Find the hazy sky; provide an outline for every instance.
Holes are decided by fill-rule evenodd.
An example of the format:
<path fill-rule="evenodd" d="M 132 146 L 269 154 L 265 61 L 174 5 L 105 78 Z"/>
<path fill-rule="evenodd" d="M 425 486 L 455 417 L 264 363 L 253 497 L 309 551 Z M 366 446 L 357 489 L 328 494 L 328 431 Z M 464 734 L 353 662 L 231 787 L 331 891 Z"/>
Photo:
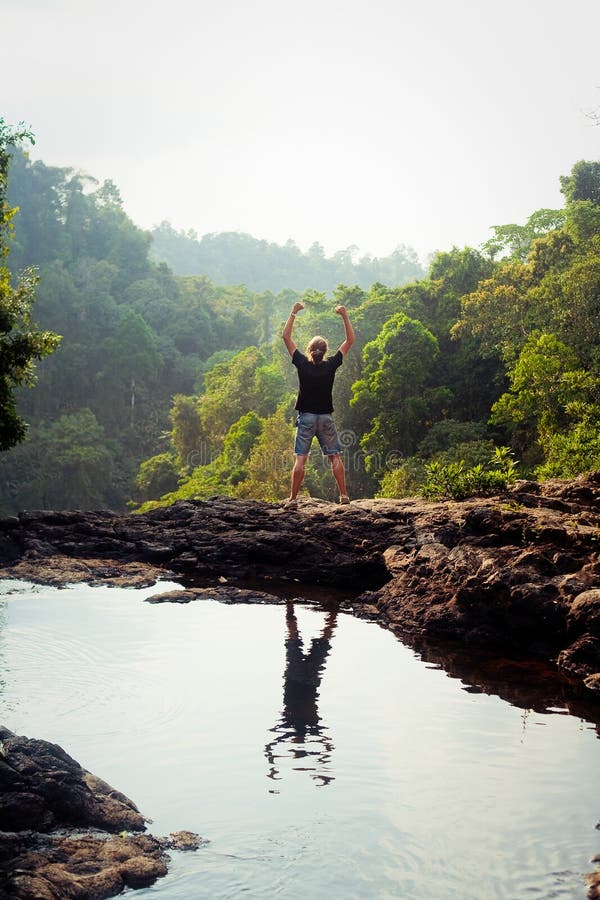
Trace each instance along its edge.
<path fill-rule="evenodd" d="M 355 244 L 364 252 L 385 255 L 401 242 L 414 246 L 420 254 L 487 240 L 490 225 L 524 221 L 537 208 L 563 206 L 558 180 L 579 159 L 600 159 L 600 131 L 585 114 L 600 106 L 600 3 L 596 0 L 341 0 L 168 0 L 0 0 L 3 67 L 0 113 L 9 124 L 25 119 L 37 135 L 34 156 L 50 164 L 79 167 L 101 180 L 111 177 L 120 188 L 128 214 L 144 228 L 168 218 L 175 227 L 207 232 L 238 230 L 281 243 L 292 237 L 304 250 L 316 239 L 330 252 Z"/>

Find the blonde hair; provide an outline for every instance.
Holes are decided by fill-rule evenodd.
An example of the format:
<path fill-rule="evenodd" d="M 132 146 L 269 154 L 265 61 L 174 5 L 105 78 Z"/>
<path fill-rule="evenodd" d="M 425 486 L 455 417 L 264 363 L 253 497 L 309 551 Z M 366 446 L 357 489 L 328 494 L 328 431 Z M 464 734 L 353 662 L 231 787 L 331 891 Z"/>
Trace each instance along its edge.
<path fill-rule="evenodd" d="M 307 346 L 306 351 L 307 355 L 312 363 L 317 364 L 322 361 L 328 349 L 328 345 L 326 339 L 320 335 L 315 335 L 310 341 Z"/>

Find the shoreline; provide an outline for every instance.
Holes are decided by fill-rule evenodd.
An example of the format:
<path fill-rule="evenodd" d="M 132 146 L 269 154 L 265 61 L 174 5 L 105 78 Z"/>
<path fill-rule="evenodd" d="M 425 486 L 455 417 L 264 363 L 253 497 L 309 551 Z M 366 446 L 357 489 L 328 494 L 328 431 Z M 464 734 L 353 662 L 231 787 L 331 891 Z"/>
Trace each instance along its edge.
<path fill-rule="evenodd" d="M 321 500 L 301 499 L 297 511 L 286 510 L 281 504 L 217 497 L 204 501 L 185 501 L 141 515 L 93 511 L 30 511 L 0 520 L 0 577 L 57 585 L 80 582 L 146 587 L 167 578 L 178 578 L 185 586 L 214 585 L 216 590 L 251 583 L 263 593 L 277 594 L 284 584 L 301 593 L 303 584 L 347 596 L 354 615 L 374 621 L 404 637 L 456 642 L 471 651 L 530 656 L 550 663 L 600 701 L 600 471 L 568 481 L 519 482 L 503 496 L 454 501 L 359 499 L 344 507 Z"/>

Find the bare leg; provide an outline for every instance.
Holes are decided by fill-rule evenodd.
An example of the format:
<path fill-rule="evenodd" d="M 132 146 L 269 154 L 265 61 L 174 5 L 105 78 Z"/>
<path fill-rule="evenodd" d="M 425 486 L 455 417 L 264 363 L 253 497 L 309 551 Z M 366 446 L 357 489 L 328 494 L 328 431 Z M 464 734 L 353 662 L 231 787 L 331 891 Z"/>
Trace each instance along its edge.
<path fill-rule="evenodd" d="M 291 499 L 296 499 L 297 496 L 305 475 L 305 468 L 307 459 L 307 455 L 296 455 L 294 465 L 291 476 Z"/>
<path fill-rule="evenodd" d="M 338 454 L 333 454 L 329 456 L 332 473 L 335 479 L 339 489 L 340 496 L 347 495 L 344 464 L 340 455 Z"/>

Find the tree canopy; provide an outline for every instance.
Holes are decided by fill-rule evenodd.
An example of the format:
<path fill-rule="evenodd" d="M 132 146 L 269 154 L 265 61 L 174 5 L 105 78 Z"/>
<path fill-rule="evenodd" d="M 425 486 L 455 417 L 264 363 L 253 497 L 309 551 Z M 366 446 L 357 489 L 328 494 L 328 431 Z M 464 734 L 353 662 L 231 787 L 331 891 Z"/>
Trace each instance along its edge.
<path fill-rule="evenodd" d="M 15 389 L 20 386 L 31 386 L 35 384 L 34 361 L 42 359 L 57 348 L 60 338 L 51 332 L 38 329 L 31 318 L 37 280 L 36 270 L 32 267 L 23 270 L 13 280 L 7 262 L 13 228 L 13 219 L 17 211 L 16 207 L 11 207 L 7 201 L 8 175 L 13 148 L 33 138 L 28 129 L 22 125 L 11 128 L 0 118 L 0 450 L 6 450 L 24 439 L 27 427 L 23 417 L 17 408 Z"/>
<path fill-rule="evenodd" d="M 304 253 L 291 239 L 282 245 L 255 238 L 248 234 L 239 232 L 227 232 L 203 235 L 200 239 L 195 231 L 176 231 L 169 222 L 165 221 L 153 230 L 152 254 L 155 259 L 166 262 L 177 275 L 206 275 L 218 284 L 244 284 L 254 291 L 293 289 L 297 291 L 314 290 L 332 292 L 339 283 L 351 283 L 367 289 L 375 280 L 393 286 L 408 282 L 423 276 L 424 272 L 413 249 L 401 244 L 387 257 L 358 256 L 358 248 L 352 246 L 326 257 L 323 246 L 316 242 Z"/>
<path fill-rule="evenodd" d="M 351 496 L 402 495 L 422 490 L 429 496 L 499 489 L 518 472 L 527 477 L 570 475 L 600 466 L 600 164 L 581 161 L 561 180 L 565 209 L 534 211 L 523 225 L 493 226 L 493 237 L 479 248 L 455 247 L 435 254 L 427 274 L 407 268 L 408 250 L 397 252 L 388 283 L 380 263 L 370 270 L 351 248 L 329 260 L 317 243 L 305 255 L 290 241 L 283 249 L 243 235 L 179 236 L 167 225 L 158 230 L 195 263 L 181 275 L 156 260 L 156 241 L 127 218 L 116 186 L 75 171 L 32 162 L 13 139 L 5 157 L 12 160 L 10 181 L 4 174 L 3 239 L 0 348 L 6 367 L 2 404 L 6 447 L 24 432 L 15 405 L 30 424 L 28 440 L 0 455 L 0 503 L 5 511 L 49 505 L 151 506 L 220 494 L 276 500 L 287 495 L 293 443 L 293 401 L 298 382 L 280 334 L 292 304 L 300 298 L 305 308 L 295 321 L 294 340 L 303 347 L 314 334 L 325 334 L 333 353 L 344 340 L 336 304 L 348 307 L 357 340 L 335 377 L 334 406 Z M 335 484 L 315 447 L 303 489 L 333 498 Z M 32 362 L 57 345 L 56 331 L 64 337 L 59 351 L 39 364 L 36 391 L 21 391 L 32 375 Z M 32 265 L 39 265 L 36 312 L 42 331 L 30 326 Z M 6 250 L 13 223 L 12 257 L 23 274 L 11 280 L 6 265 Z M 328 272 L 332 282 L 302 281 L 306 272 Z M 210 258 L 218 270 L 200 266 L 197 260 Z M 224 259 L 237 257 L 235 271 Z M 253 265 L 257 280 L 247 283 Z"/>

